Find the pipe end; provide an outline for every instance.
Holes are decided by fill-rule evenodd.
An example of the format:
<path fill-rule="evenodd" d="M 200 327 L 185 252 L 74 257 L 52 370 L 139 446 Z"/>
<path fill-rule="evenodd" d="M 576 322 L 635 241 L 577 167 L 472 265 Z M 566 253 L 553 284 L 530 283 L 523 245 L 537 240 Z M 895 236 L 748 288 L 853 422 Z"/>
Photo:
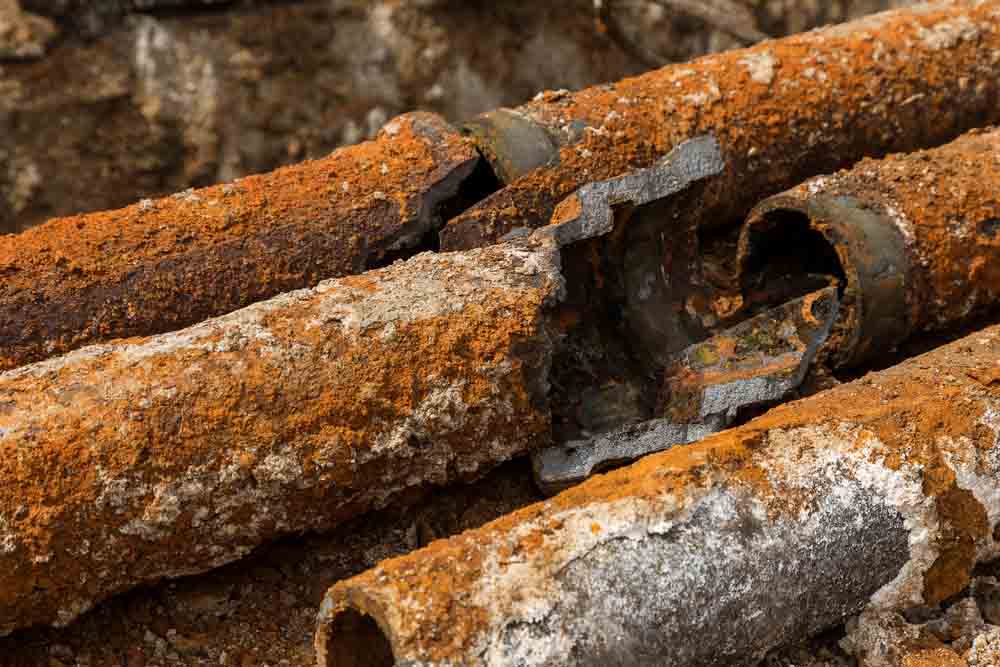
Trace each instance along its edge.
<path fill-rule="evenodd" d="M 375 618 L 346 604 L 342 604 L 321 611 L 315 641 L 317 667 L 393 667 L 396 663 L 391 643 L 387 635 L 383 632 Z M 323 606 L 327 607 L 330 600 L 329 592 Z"/>

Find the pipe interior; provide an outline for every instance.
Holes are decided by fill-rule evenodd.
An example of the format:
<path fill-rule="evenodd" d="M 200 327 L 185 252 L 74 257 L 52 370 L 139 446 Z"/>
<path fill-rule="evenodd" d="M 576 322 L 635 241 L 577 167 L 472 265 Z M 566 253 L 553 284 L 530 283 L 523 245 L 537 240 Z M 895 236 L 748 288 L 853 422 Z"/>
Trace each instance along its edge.
<path fill-rule="evenodd" d="M 742 286 L 761 307 L 769 307 L 806 294 L 828 283 L 831 278 L 836 279 L 842 294 L 846 285 L 846 274 L 833 244 L 813 226 L 808 215 L 800 211 L 785 209 L 776 209 L 765 214 L 763 222 L 752 226 L 748 230 L 746 255 L 742 260 L 740 281 Z"/>
<path fill-rule="evenodd" d="M 327 635 L 326 656 L 326 667 L 393 667 L 395 663 L 390 642 L 373 618 L 352 609 L 348 609 L 341 612 L 331 621 Z"/>

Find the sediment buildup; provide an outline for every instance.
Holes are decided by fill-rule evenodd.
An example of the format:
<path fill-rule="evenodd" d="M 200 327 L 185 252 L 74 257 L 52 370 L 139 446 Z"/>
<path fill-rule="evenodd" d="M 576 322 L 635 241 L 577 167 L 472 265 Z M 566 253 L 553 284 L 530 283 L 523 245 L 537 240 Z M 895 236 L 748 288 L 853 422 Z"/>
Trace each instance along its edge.
<path fill-rule="evenodd" d="M 974 564 L 1000 555 L 996 532 L 1000 517 L 1000 328 L 994 327 L 890 369 L 777 409 L 740 427 L 592 479 L 553 498 L 466 533 L 393 560 L 333 587 L 322 606 L 316 644 L 321 667 L 364 665 L 754 665 L 773 647 L 823 630 L 868 607 L 882 611 L 937 604 L 965 588 Z"/>
<path fill-rule="evenodd" d="M 1000 1 L 955 1 L 924 4 L 697 60 L 574 93 L 562 91 L 544 93 L 527 105 L 486 114 L 468 127 L 507 186 L 450 221 L 441 234 L 442 247 L 452 249 L 472 247 L 495 241 L 516 228 L 547 225 L 556 204 L 586 183 L 610 178 L 650 164 L 686 139 L 703 134 L 715 134 L 727 159 L 726 171 L 671 211 L 666 219 L 676 218 L 693 227 L 726 224 L 741 220 L 756 202 L 813 176 L 843 168 L 864 157 L 933 146 L 950 140 L 967 130 L 1000 121 L 1000 79 L 996 74 L 1000 56 Z"/>
<path fill-rule="evenodd" d="M 376 140 L 336 151 L 329 157 L 199 190 L 191 190 L 158 200 L 145 200 L 125 209 L 57 219 L 17 235 L 0 236 L 0 369 L 8 369 L 104 340 L 172 331 L 286 291 L 316 285 L 320 280 L 357 273 L 391 259 L 394 253 L 414 251 L 439 224 L 439 207 L 456 194 L 479 160 L 475 147 L 434 114 L 412 113 L 388 123 Z"/>
<path fill-rule="evenodd" d="M 865 160 L 852 169 L 829 176 L 818 177 L 761 203 L 752 213 L 740 240 L 740 275 L 746 294 L 767 283 L 793 282 L 806 273 L 831 269 L 843 278 L 842 316 L 827 346 L 835 366 L 856 365 L 886 351 L 916 332 L 951 327 L 1000 303 L 1000 141 L 1000 129 L 974 131 L 943 147 L 877 160 Z"/>

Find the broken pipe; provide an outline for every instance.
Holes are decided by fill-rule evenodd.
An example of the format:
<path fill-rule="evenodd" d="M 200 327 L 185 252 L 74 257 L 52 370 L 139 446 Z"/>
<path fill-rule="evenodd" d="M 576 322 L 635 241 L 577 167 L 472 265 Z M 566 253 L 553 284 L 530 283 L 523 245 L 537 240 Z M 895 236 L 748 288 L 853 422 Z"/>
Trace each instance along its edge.
<path fill-rule="evenodd" d="M 709 227 L 741 220 L 756 202 L 813 176 L 843 168 L 864 157 L 933 146 L 953 139 L 964 131 L 1000 120 L 1000 79 L 995 75 L 1000 51 L 1000 0 L 959 0 L 928 3 L 875 15 L 860 20 L 670 66 L 640 76 L 575 92 L 546 92 L 522 107 L 493 111 L 472 122 L 468 128 L 506 186 L 451 220 L 440 234 L 443 249 L 471 248 L 495 241 L 518 228 L 547 225 L 557 204 L 586 183 L 608 179 L 651 164 L 682 142 L 698 135 L 713 134 L 727 159 L 725 171 L 665 213 L 665 218 L 692 227 Z"/>
<path fill-rule="evenodd" d="M 801 280 L 805 274 L 831 272 L 843 282 L 841 315 L 826 346 L 832 366 L 855 366 L 886 352 L 915 333 L 953 327 L 1000 304 L 1000 141 L 1000 129 L 976 130 L 940 148 L 864 161 L 849 170 L 811 180 L 787 192 L 768 199 L 755 208 L 741 234 L 739 254 L 740 278 L 745 294 L 769 284 Z"/>
<path fill-rule="evenodd" d="M 440 207 L 456 194 L 479 160 L 475 147 L 433 113 L 411 113 L 390 121 L 374 140 L 336 151 L 327 157 L 200 190 L 191 190 L 158 200 L 146 200 L 124 209 L 56 219 L 19 234 L 0 237 L 0 371 L 101 341 L 172 331 L 293 289 L 312 286 L 324 279 L 357 273 L 390 261 L 395 255 L 415 251 L 441 223 Z"/>
<path fill-rule="evenodd" d="M 560 394 L 550 391 L 555 358 L 566 337 L 558 310 L 567 292 L 559 240 L 540 234 L 487 248 L 455 253 L 424 253 L 385 268 L 291 292 L 174 333 L 89 347 L 0 374 L 0 635 L 33 623 L 66 624 L 106 596 L 146 582 L 204 571 L 236 559 L 264 541 L 281 535 L 319 529 L 415 495 L 424 488 L 480 476 L 496 465 L 550 441 L 553 407 Z M 660 166 L 660 197 L 675 193 L 716 172 L 722 160 L 711 138 L 681 147 Z"/>
<path fill-rule="evenodd" d="M 727 301 L 743 304 L 728 317 L 748 317 L 735 325 L 717 325 L 701 335 L 710 337 L 675 353 L 676 343 L 693 341 L 697 332 L 687 316 L 685 288 L 710 282 L 701 279 L 673 280 L 660 299 L 650 299 L 649 280 L 634 280 L 625 314 L 637 339 L 632 348 L 672 353 L 660 367 L 664 380 L 658 405 L 652 412 L 566 438 L 532 455 L 538 484 L 549 492 L 580 482 L 592 473 L 674 445 L 694 441 L 726 427 L 740 410 L 772 405 L 799 387 L 807 368 L 816 362 L 835 371 L 891 354 L 893 347 L 914 335 L 958 326 L 1000 306 L 1000 129 L 975 130 L 940 148 L 863 162 L 835 175 L 818 177 L 758 205 L 742 229 L 739 244 L 728 251 L 737 255 L 739 294 L 721 294 Z M 801 327 L 802 302 L 817 304 L 808 292 L 833 283 L 841 293 L 838 308 L 833 326 Z M 584 223 L 611 208 L 582 195 L 601 188 L 592 183 L 556 209 L 571 208 Z M 718 302 L 720 294 L 705 286 L 700 303 Z M 558 237 L 567 236 L 559 222 L 544 231 Z M 797 342 L 789 359 L 787 345 L 786 330 Z M 626 276 L 641 264 L 633 261 L 626 268 Z M 776 362 L 758 363 L 760 353 Z M 780 375 L 793 367 L 798 371 L 786 377 Z"/>
<path fill-rule="evenodd" d="M 966 587 L 974 564 L 1000 555 L 996 534 L 1000 516 L 1000 329 L 996 326 L 885 371 L 778 408 L 742 426 L 591 479 L 547 501 L 381 565 L 332 587 L 321 607 L 316 643 L 319 667 L 414 665 L 673 665 L 679 666 L 754 665 L 772 648 L 843 622 L 866 607 L 891 611 L 938 603 Z"/>

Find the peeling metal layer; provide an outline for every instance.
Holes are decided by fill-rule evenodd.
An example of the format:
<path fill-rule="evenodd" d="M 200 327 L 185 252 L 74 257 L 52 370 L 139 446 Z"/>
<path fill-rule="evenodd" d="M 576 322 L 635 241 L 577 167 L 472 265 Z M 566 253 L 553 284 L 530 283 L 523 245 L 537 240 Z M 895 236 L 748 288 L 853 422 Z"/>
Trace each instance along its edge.
<path fill-rule="evenodd" d="M 651 453 L 702 439 L 731 425 L 740 410 L 768 405 L 784 398 L 801 385 L 820 348 L 827 338 L 838 313 L 837 287 L 827 287 L 756 316 L 683 351 L 667 369 L 658 413 L 667 418 L 629 425 L 592 438 L 557 444 L 531 453 L 534 473 L 538 486 L 547 493 L 553 493 L 583 481 L 597 471 L 634 460 Z"/>
<path fill-rule="evenodd" d="M 1000 120 L 1000 79 L 995 75 L 1000 56 L 1000 0 L 951 0 L 883 13 L 858 21 L 671 66 L 641 76 L 576 92 L 548 92 L 505 114 L 518 119 L 515 132 L 506 132 L 507 124 L 487 123 L 492 131 L 479 134 L 484 156 L 505 155 L 504 164 L 495 164 L 496 173 L 515 177 L 506 187 L 450 221 L 442 233 L 442 246 L 451 250 L 490 244 L 516 228 L 547 225 L 558 202 L 587 182 L 603 180 L 650 165 L 685 140 L 701 134 L 715 134 L 726 158 L 726 171 L 693 197 L 677 204 L 677 215 L 693 227 L 717 225 L 741 219 L 755 203 L 808 177 L 845 167 L 863 157 L 932 146 L 952 139 L 964 131 Z M 549 151 L 544 164 L 522 174 L 507 168 L 512 164 L 539 164 L 539 152 Z"/>
<path fill-rule="evenodd" d="M 405 502 L 407 490 L 481 476 L 495 465 L 547 441 L 550 428 L 548 373 L 555 339 L 549 316 L 564 290 L 559 251 L 551 242 L 532 240 L 457 254 L 426 253 L 384 269 L 322 283 L 312 289 L 295 291 L 175 333 L 91 347 L 0 374 L 0 635 L 33 623 L 66 624 L 108 595 L 144 583 L 208 570 L 238 558 L 275 536 L 324 528 L 392 502 Z"/>
<path fill-rule="evenodd" d="M 726 166 L 715 137 L 706 135 L 693 138 L 680 144 L 654 166 L 611 179 L 589 183 L 560 203 L 553 216 L 552 224 L 539 231 L 539 235 L 552 235 L 561 246 L 610 233 L 614 228 L 614 208 L 620 206 L 638 207 L 662 200 L 686 189 L 695 182 L 720 174 Z"/>
<path fill-rule="evenodd" d="M 781 238 L 806 227 L 821 236 L 835 251 L 846 281 L 841 319 L 828 345 L 834 365 L 853 366 L 890 349 L 914 333 L 953 326 L 1000 303 L 1000 149 L 1000 129 L 976 130 L 940 148 L 864 161 L 852 169 L 814 179 L 761 203 L 751 214 L 740 239 L 740 273 L 744 284 L 753 282 L 755 273 L 781 252 Z"/>
<path fill-rule="evenodd" d="M 665 415 L 678 422 L 695 423 L 716 416 L 732 419 L 742 409 L 779 400 L 801 384 L 821 345 L 826 341 L 839 310 L 838 288 L 831 286 L 786 303 L 747 320 L 685 350 L 665 372 L 665 379 L 660 401 Z"/>
<path fill-rule="evenodd" d="M 936 604 L 966 587 L 974 563 L 1000 555 L 994 531 L 1000 521 L 1000 329 L 994 327 L 888 370 L 775 409 L 741 427 L 709 437 L 700 443 L 652 455 L 629 467 L 595 477 L 547 501 L 380 566 L 331 588 L 322 606 L 316 640 L 319 665 L 497 665 L 675 665 L 680 666 L 753 665 L 775 646 L 821 631 L 868 607 L 886 610 Z"/>
<path fill-rule="evenodd" d="M 157 201 L 145 200 L 125 209 L 53 220 L 21 234 L 0 237 L 0 371 L 108 339 L 172 331 L 289 290 L 312 286 L 321 280 L 361 272 L 392 253 L 415 247 L 440 224 L 437 207 L 456 193 L 479 159 L 475 147 L 435 114 L 413 112 L 387 123 L 375 140 L 336 151 L 328 157 L 206 189 L 186 191 Z"/>

